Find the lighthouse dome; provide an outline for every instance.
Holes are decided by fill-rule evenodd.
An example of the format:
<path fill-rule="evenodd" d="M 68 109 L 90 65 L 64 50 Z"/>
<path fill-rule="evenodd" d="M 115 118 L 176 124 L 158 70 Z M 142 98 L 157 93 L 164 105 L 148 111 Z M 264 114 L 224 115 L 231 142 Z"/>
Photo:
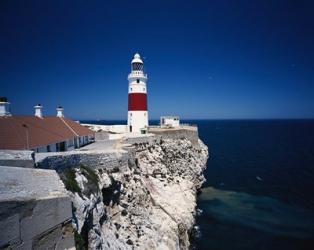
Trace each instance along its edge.
<path fill-rule="evenodd" d="M 131 63 L 133 64 L 134 63 L 139 63 L 143 64 L 143 61 L 142 61 L 140 56 L 137 52 L 134 56 L 134 57 Z"/>

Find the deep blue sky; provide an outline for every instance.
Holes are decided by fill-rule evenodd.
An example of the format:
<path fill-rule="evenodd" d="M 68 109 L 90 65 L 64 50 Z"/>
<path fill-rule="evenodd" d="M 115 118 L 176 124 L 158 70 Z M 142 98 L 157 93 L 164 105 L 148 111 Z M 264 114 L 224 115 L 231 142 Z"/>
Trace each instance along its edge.
<path fill-rule="evenodd" d="M 9 97 L 13 114 L 33 114 L 33 106 L 37 103 L 43 104 L 45 115 L 54 115 L 56 105 L 63 105 L 67 116 L 77 119 L 126 119 L 127 107 L 127 75 L 130 69 L 130 61 L 134 53 L 138 51 L 144 58 L 145 68 L 149 78 L 148 85 L 148 94 L 150 118 L 156 118 L 164 114 L 174 114 L 187 118 L 314 118 L 314 1 L 250 1 L 195 1 L 80 1 L 76 0 L 48 1 L 0 0 L 0 95 Z"/>

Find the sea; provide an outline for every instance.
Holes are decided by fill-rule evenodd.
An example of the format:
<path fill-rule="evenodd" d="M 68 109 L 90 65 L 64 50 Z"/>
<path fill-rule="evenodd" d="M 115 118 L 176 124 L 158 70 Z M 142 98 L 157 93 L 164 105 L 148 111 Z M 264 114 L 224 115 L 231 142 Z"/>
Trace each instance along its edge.
<path fill-rule="evenodd" d="M 196 225 L 191 233 L 192 237 L 191 250 L 243 250 L 247 249 L 262 250 L 275 250 L 279 249 L 290 250 L 314 250 L 314 120 L 187 120 L 183 123 L 197 124 L 199 129 L 199 137 L 209 148 L 209 157 L 206 169 L 204 173 L 206 180 L 198 197 Z M 100 121 L 101 124 L 114 124 L 119 121 Z M 152 121 L 153 125 L 158 121 Z"/>

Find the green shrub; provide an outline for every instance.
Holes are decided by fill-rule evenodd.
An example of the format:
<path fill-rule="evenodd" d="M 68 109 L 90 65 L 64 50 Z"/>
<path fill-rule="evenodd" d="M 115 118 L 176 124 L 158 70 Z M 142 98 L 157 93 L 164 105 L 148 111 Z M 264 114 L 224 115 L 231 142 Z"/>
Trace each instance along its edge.
<path fill-rule="evenodd" d="M 82 236 L 75 230 L 74 233 L 75 245 L 77 250 L 83 250 L 87 249 L 86 246 L 86 244 Z"/>
<path fill-rule="evenodd" d="M 75 170 L 73 169 L 67 169 L 62 173 L 61 178 L 67 190 L 72 192 L 75 193 L 75 192 L 80 194 L 81 192 L 81 190 L 75 178 Z"/>
<path fill-rule="evenodd" d="M 80 170 L 82 174 L 86 177 L 90 185 L 90 186 L 94 186 L 97 192 L 99 190 L 98 186 L 99 182 L 99 177 L 94 169 L 93 169 L 89 167 L 84 165 L 80 165 Z M 92 191 L 93 191 L 94 188 L 91 187 Z"/>

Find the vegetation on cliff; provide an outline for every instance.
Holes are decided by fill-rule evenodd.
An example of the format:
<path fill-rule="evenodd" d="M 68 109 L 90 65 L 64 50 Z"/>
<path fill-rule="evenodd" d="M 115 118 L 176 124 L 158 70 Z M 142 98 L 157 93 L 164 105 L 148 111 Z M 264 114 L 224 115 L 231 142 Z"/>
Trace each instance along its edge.
<path fill-rule="evenodd" d="M 75 169 L 71 168 L 72 169 L 67 169 L 63 171 L 60 175 L 61 179 L 63 182 L 67 190 L 73 192 L 71 193 L 76 193 L 81 194 L 81 190 L 82 191 L 77 182 L 75 178 L 76 176 L 75 172 L 76 173 Z"/>

